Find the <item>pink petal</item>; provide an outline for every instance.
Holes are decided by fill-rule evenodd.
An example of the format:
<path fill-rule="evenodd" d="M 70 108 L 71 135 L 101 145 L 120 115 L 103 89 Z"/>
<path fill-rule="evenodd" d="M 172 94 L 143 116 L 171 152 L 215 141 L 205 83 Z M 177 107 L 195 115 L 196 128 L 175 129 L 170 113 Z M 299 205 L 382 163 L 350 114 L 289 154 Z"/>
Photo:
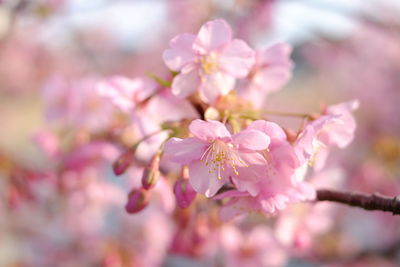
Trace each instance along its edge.
<path fill-rule="evenodd" d="M 275 212 L 275 207 L 272 201 L 270 200 L 272 199 L 267 199 L 269 200 L 262 200 L 260 203 L 264 211 L 271 214 Z"/>
<path fill-rule="evenodd" d="M 245 151 L 247 152 L 239 151 L 239 155 L 240 157 L 248 166 L 251 165 L 252 167 L 259 166 L 265 167 L 267 163 L 266 159 L 259 153 L 255 152 L 251 152 Z M 261 175 L 264 175 L 264 173 L 261 173 Z M 247 166 L 246 168 L 248 168 Z"/>
<path fill-rule="evenodd" d="M 100 82 L 96 85 L 96 89 L 99 94 L 100 95 L 110 100 L 116 106 L 125 112 L 129 112 L 133 108 L 135 104 L 133 101 L 133 95 L 136 88 L 130 84 L 130 80 L 123 77 L 114 77 Z"/>
<path fill-rule="evenodd" d="M 114 76 L 100 82 L 96 85 L 96 89 L 99 94 L 100 95 L 110 100 L 114 105 L 120 109 L 125 112 L 130 112 L 133 107 L 138 103 L 146 98 L 154 92 L 156 87 L 154 82 L 150 80 L 146 79 L 139 78 L 131 79 L 121 76 Z"/>
<path fill-rule="evenodd" d="M 218 179 L 218 175 L 216 171 L 209 173 L 209 167 L 205 165 L 205 163 L 201 161 L 197 161 L 189 164 L 189 180 L 192 186 L 195 191 L 206 196 L 206 197 L 210 197 L 214 196 L 217 192 L 227 181 L 227 177 L 222 177 L 222 179 Z"/>
<path fill-rule="evenodd" d="M 190 95 L 195 92 L 198 88 L 200 83 L 200 79 L 197 70 L 193 65 L 192 68 L 186 68 L 179 74 L 175 77 L 172 83 L 171 89 L 173 94 L 181 98 L 184 98 Z"/>
<path fill-rule="evenodd" d="M 217 98 L 219 96 L 228 94 L 234 87 L 235 83 L 235 78 L 229 75 L 227 75 L 221 72 L 218 72 L 213 74 L 203 76 L 201 85 L 199 91 L 200 96 L 203 101 L 207 103 L 213 103 Z"/>
<path fill-rule="evenodd" d="M 271 138 L 271 142 L 274 143 L 285 141 L 286 141 L 286 135 L 282 128 L 277 124 L 275 123 L 263 120 L 257 120 L 255 121 L 249 125 L 247 129 L 252 129 L 260 131 L 264 133 Z"/>
<path fill-rule="evenodd" d="M 207 147 L 207 145 L 196 138 L 188 138 L 184 139 L 176 138 L 171 138 L 165 143 L 164 147 L 164 151 L 168 159 L 181 164 L 187 164 L 195 160 L 199 160 L 201 157 L 204 151 Z"/>
<path fill-rule="evenodd" d="M 356 122 L 351 112 L 352 111 L 358 108 L 359 104 L 357 100 L 353 100 L 348 102 L 342 103 L 328 107 L 326 113 L 329 114 L 339 115 L 338 120 L 342 121 L 342 123 L 336 123 L 328 124 L 324 129 L 324 131 L 328 137 L 327 142 L 321 141 L 327 144 L 336 144 L 338 147 L 343 148 L 349 145 L 354 138 L 354 134 L 356 127 Z"/>
<path fill-rule="evenodd" d="M 218 138 L 221 139 L 226 139 L 230 140 L 231 136 L 229 132 L 226 128 L 224 124 L 218 121 L 205 121 L 198 119 L 194 120 L 193 120 L 189 126 L 189 131 L 197 138 L 203 141 L 212 141 Z"/>
<path fill-rule="evenodd" d="M 248 165 L 243 166 L 237 165 L 236 168 L 237 172 L 236 173 L 232 171 L 230 175 L 233 182 L 239 191 L 244 192 L 249 192 L 252 196 L 256 196 L 260 192 L 260 187 L 259 183 L 265 176 L 268 171 L 268 164 L 264 157 L 258 153 L 240 153 L 240 159 Z"/>
<path fill-rule="evenodd" d="M 198 113 L 193 106 L 188 100 L 180 98 L 174 95 L 169 91 L 163 91 L 154 96 L 149 100 L 144 109 L 149 113 L 144 117 L 150 117 L 154 120 L 159 124 L 168 121 L 179 121 L 183 119 L 195 119 L 199 117 Z M 143 112 L 141 112 L 140 116 L 144 116 Z"/>
<path fill-rule="evenodd" d="M 243 85 L 243 86 L 238 88 L 238 94 L 243 98 L 251 102 L 254 107 L 260 109 L 264 108 L 264 103 L 266 96 L 265 92 L 262 91 L 252 83 L 248 82 Z"/>
<path fill-rule="evenodd" d="M 220 210 L 220 214 L 219 214 L 222 221 L 229 221 L 233 219 L 238 216 L 246 214 L 246 212 L 250 211 L 250 208 L 248 203 L 247 198 L 236 198 L 229 201 L 229 202 L 222 206 Z"/>
<path fill-rule="evenodd" d="M 192 49 L 192 46 L 196 37 L 195 35 L 191 34 L 184 33 L 177 36 L 172 39 L 169 44 L 171 48 L 164 51 L 162 56 L 165 63 L 170 69 L 176 71 L 180 71 L 182 67 L 191 62 L 195 59 L 195 55 Z"/>
<path fill-rule="evenodd" d="M 242 40 L 235 39 L 230 43 L 225 47 L 224 47 L 220 54 L 219 60 L 220 66 L 224 71 L 233 76 L 237 78 L 243 78 L 247 76 L 252 67 L 255 62 L 255 52 Z"/>
<path fill-rule="evenodd" d="M 261 51 L 257 54 L 259 61 L 258 63 L 262 65 L 279 66 L 284 67 L 288 69 L 290 69 L 293 67 L 293 63 L 290 59 L 290 55 L 292 51 L 292 49 L 289 44 L 283 43 L 279 43 L 274 45 L 273 45 Z"/>
<path fill-rule="evenodd" d="M 285 171 L 289 171 L 291 173 L 286 173 L 288 175 L 292 175 L 293 170 L 299 167 L 299 162 L 297 156 L 293 147 L 287 142 L 283 142 L 273 147 L 269 153 L 270 157 L 272 157 L 274 164 L 279 170 L 282 174 L 286 174 L 285 173 Z"/>
<path fill-rule="evenodd" d="M 210 21 L 204 24 L 201 28 L 193 45 L 193 49 L 197 51 L 202 54 L 206 54 L 206 53 L 219 48 L 224 45 L 228 43 L 232 38 L 232 34 L 230 26 L 223 20 L 218 19 L 216 20 Z"/>
<path fill-rule="evenodd" d="M 281 67 L 276 67 L 272 66 L 264 69 L 260 71 L 253 77 L 252 81 L 257 88 L 261 89 L 263 92 L 268 93 L 277 91 L 287 83 L 291 77 L 291 73 L 290 69 L 288 69 Z"/>
<path fill-rule="evenodd" d="M 233 140 L 234 143 L 239 145 L 239 149 L 243 149 L 241 148 L 252 150 L 262 150 L 267 149 L 270 143 L 270 139 L 267 135 L 260 131 L 251 129 L 246 129 L 232 136 Z"/>
<path fill-rule="evenodd" d="M 260 189 L 258 183 L 253 181 L 237 179 L 234 177 L 233 176 L 234 183 L 238 190 L 238 191 L 243 192 L 247 192 L 252 196 L 254 197 L 258 195 L 260 191 Z"/>
<path fill-rule="evenodd" d="M 289 199 L 287 196 L 283 195 L 280 195 L 280 194 L 276 196 L 273 199 L 275 206 L 278 210 L 282 210 L 286 207 L 286 203 L 290 200 Z"/>

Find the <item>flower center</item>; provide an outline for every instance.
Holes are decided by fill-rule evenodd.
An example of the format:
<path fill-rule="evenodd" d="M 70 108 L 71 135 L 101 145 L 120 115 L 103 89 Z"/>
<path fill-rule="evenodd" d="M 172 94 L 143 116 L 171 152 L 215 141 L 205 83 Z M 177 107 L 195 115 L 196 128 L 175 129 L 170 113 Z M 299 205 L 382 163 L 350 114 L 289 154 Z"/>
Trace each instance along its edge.
<path fill-rule="evenodd" d="M 200 60 L 201 68 L 204 73 L 208 75 L 217 72 L 218 68 L 218 61 L 217 54 L 212 52 L 208 55 L 200 58 Z"/>
<path fill-rule="evenodd" d="M 237 165 L 248 167 L 248 165 L 241 159 L 233 145 L 229 143 L 226 143 L 220 140 L 216 140 L 210 144 L 210 145 L 205 151 L 202 156 L 200 160 L 205 162 L 205 165 L 209 167 L 209 173 L 217 171 L 218 175 L 218 179 L 222 179 L 221 173 L 228 167 L 232 168 L 233 172 L 237 175 L 239 174 L 237 170 Z"/>
<path fill-rule="evenodd" d="M 308 162 L 308 164 L 311 168 L 312 167 L 315 165 L 317 158 L 320 153 L 320 151 L 324 148 L 326 148 L 326 145 L 317 139 L 315 139 L 312 141 L 313 149 L 314 150 L 312 155 Z"/>

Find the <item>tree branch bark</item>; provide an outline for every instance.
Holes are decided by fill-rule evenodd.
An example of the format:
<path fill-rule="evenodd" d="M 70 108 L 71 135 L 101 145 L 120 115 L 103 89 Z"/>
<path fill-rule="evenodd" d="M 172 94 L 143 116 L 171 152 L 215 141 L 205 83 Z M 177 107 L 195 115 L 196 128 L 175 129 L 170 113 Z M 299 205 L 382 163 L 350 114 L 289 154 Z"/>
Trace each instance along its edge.
<path fill-rule="evenodd" d="M 393 215 L 400 215 L 400 196 L 392 197 L 385 196 L 378 193 L 369 194 L 357 192 L 347 192 L 321 189 L 317 191 L 316 201 L 328 201 L 340 203 L 351 206 L 356 207 L 362 208 L 368 210 L 376 210 L 388 212 L 392 212 Z"/>

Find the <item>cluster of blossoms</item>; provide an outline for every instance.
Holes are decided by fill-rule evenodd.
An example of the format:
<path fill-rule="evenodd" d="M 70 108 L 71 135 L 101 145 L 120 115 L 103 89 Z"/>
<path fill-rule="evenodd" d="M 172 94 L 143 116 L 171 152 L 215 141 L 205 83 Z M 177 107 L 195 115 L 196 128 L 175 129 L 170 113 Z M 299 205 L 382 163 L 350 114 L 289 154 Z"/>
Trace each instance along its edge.
<path fill-rule="evenodd" d="M 336 265 L 393 266 L 398 260 L 398 217 L 387 213 L 344 208 L 325 200 L 326 193 L 343 195 L 350 206 L 358 199 L 356 191 L 394 196 L 399 195 L 400 146 L 397 99 L 399 95 L 399 28 L 388 16 L 397 9 L 373 9 L 383 11 L 376 14 L 362 11 L 356 19 L 360 27 L 340 37 L 340 32 L 333 38 L 329 29 L 313 32 L 295 46 L 296 68 L 295 79 L 291 80 L 293 65 L 291 46 L 285 43 L 260 46 L 274 26 L 276 1 L 240 1 L 232 2 L 208 0 L 170 1 L 164 3 L 146 3 L 146 9 L 134 1 L 104 1 L 104 5 L 76 3 L 64 0 L 5 1 L 0 4 L 0 66 L 1 116 L 4 127 L 0 137 L 0 203 L 2 247 L 0 266 L 81 266 L 247 266 Z M 153 33 L 137 39 L 138 27 L 129 28 L 130 20 L 125 14 L 149 9 L 151 13 L 139 31 Z M 357 112 L 357 141 L 344 151 L 353 139 L 356 124 L 352 114 L 358 105 L 357 101 L 339 103 L 343 99 L 359 99 L 364 104 Z M 213 20 L 201 26 L 204 20 L 223 14 L 233 23 L 235 31 L 223 20 Z M 332 101 L 318 109 L 316 103 L 320 98 Z M 163 16 L 168 16 L 168 23 L 159 24 Z M 386 14 L 377 20 L 371 18 L 379 13 Z M 41 98 L 36 96 L 39 88 L 43 89 Z"/>
<path fill-rule="evenodd" d="M 262 109 L 263 101 L 269 93 L 280 89 L 290 78 L 293 65 L 289 57 L 291 50 L 287 44 L 280 43 L 256 52 L 243 41 L 233 38 L 229 25 L 224 20 L 213 20 L 203 25 L 197 35 L 184 33 L 173 38 L 168 49 L 163 52 L 163 60 L 172 72 L 163 79 L 152 75 L 154 81 L 141 78 L 131 79 L 123 77 L 113 77 L 99 81 L 95 87 L 97 95 L 114 105 L 119 111 L 128 115 L 131 125 L 139 139 L 118 158 L 113 167 L 117 175 L 124 173 L 129 166 L 141 162 L 145 164 L 142 180 L 142 186 L 131 191 L 126 208 L 128 212 L 135 213 L 145 208 L 150 198 L 151 190 L 161 177 L 170 179 L 179 176 L 175 183 L 174 192 L 179 206 L 186 207 L 194 200 L 197 193 L 216 200 L 224 200 L 220 212 L 222 219 L 226 220 L 250 212 L 260 212 L 271 214 L 284 209 L 288 203 L 315 199 L 315 188 L 306 180 L 307 168 L 319 170 L 323 167 L 331 146 L 345 147 L 352 141 L 356 125 L 351 113 L 358 105 L 357 100 L 324 108 L 317 114 L 303 116 L 302 126 L 297 132 L 287 129 L 267 119 L 268 114 Z"/>

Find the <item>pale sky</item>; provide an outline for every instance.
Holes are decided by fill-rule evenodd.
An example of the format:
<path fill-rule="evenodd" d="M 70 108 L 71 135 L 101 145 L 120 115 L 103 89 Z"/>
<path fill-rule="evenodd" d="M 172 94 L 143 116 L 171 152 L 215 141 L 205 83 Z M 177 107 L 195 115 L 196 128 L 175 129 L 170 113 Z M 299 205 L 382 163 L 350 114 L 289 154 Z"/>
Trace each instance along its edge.
<path fill-rule="evenodd" d="M 78 0 L 71 0 L 64 15 L 51 20 L 44 35 L 45 39 L 59 40 L 69 27 L 98 27 L 108 29 L 113 33 L 115 38 L 123 45 L 133 46 L 138 49 L 150 43 L 157 36 L 156 25 L 162 25 L 167 21 L 166 4 L 167 0 L 143 0 L 121 1 L 93 0 L 88 1 Z M 282 0 L 277 3 L 273 18 L 275 26 L 273 30 L 265 36 L 261 36 L 255 45 L 260 45 L 277 40 L 283 40 L 294 44 L 306 40 L 311 37 L 312 29 L 327 33 L 333 37 L 339 37 L 349 35 L 358 24 L 345 14 L 356 14 L 362 9 L 368 8 L 371 3 L 387 3 L 391 5 L 395 4 L 400 8 L 400 1 L 396 0 Z M 235 1 L 231 0 L 215 0 L 216 2 L 220 1 L 226 5 Z"/>

